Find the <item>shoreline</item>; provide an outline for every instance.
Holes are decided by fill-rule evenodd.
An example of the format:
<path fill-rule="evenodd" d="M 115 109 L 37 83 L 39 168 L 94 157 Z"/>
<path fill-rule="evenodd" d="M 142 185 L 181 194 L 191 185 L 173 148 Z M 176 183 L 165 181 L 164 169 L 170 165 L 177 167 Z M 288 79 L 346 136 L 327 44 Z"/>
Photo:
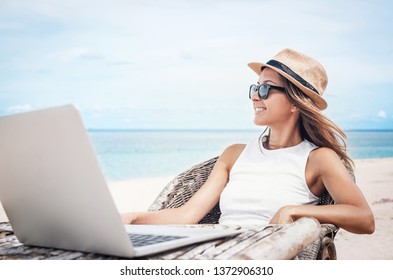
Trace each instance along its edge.
<path fill-rule="evenodd" d="M 337 251 L 338 260 L 393 260 L 393 252 L 389 249 L 393 244 L 393 227 L 391 226 L 393 221 L 393 171 L 391 167 L 393 164 L 393 158 L 372 158 L 354 160 L 355 164 L 355 175 L 357 183 L 367 200 L 375 216 L 376 228 L 375 232 L 371 235 L 365 235 L 353 234 L 341 229 L 339 231 L 335 239 L 335 243 Z M 176 175 L 163 177 L 135 179 L 109 182 L 108 186 L 119 212 L 131 212 L 146 211 L 160 192 Z M 8 220 L 0 203 L 0 222 Z M 139 197 L 131 203 L 133 196 Z"/>

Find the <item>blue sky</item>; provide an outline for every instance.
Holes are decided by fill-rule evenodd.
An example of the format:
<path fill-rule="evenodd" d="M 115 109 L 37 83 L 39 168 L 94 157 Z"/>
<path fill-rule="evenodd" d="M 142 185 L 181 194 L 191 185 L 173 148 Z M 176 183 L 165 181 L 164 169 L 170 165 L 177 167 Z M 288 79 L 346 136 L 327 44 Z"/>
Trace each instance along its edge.
<path fill-rule="evenodd" d="M 248 96 L 248 86 L 258 78 L 246 65 L 251 61 L 267 61 L 283 48 L 290 47 L 315 57 L 326 67 L 330 82 L 324 95 L 330 107 L 324 113 L 345 129 L 393 129 L 393 5 L 391 1 L 286 1 L 240 0 L 218 1 L 212 0 L 190 1 L 63 0 L 52 1 L 24 0 L 18 1 L 0 0 L 0 115 L 8 114 L 71 103 L 78 107 L 88 128 L 151 129 L 254 129 L 252 108 Z"/>

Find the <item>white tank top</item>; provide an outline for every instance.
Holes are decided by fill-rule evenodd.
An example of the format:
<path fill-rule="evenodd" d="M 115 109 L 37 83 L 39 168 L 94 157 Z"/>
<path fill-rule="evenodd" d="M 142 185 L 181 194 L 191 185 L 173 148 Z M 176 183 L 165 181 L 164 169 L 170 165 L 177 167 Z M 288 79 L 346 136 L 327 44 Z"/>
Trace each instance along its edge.
<path fill-rule="evenodd" d="M 247 145 L 231 169 L 229 180 L 220 197 L 220 208 L 222 213 L 219 222 L 221 224 L 234 224 L 241 225 L 268 224 L 275 213 L 282 207 L 288 205 L 296 205 L 317 204 L 319 200 L 308 188 L 305 178 L 305 170 L 308 157 L 311 151 L 318 147 L 306 140 L 297 145 L 292 147 L 273 150 L 267 150 L 260 142 L 260 137 Z"/>

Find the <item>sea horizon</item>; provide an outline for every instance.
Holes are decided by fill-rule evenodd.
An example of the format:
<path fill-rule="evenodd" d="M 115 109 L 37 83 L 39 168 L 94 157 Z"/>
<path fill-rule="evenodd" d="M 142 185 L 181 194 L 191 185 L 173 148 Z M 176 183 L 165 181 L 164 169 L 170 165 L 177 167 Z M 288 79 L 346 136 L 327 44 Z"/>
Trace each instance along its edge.
<path fill-rule="evenodd" d="M 263 129 L 231 130 L 223 129 L 219 130 L 207 129 L 111 129 L 89 129 L 88 131 L 102 169 L 106 178 L 110 181 L 126 180 L 130 179 L 173 176 L 182 172 L 194 165 L 220 155 L 225 148 L 232 144 L 239 143 L 247 143 L 259 136 Z M 393 130 L 346 130 L 347 137 L 348 153 L 352 159 L 380 158 L 393 157 Z"/>

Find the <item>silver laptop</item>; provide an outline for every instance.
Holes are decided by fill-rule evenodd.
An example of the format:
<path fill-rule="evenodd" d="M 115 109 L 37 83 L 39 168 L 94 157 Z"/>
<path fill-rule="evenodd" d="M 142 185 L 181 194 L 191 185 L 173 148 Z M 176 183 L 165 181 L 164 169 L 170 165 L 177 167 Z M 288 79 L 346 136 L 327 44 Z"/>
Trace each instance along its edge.
<path fill-rule="evenodd" d="M 143 256 L 191 244 L 236 234 L 240 231 L 221 229 L 208 229 L 145 225 L 123 225 L 90 141 L 78 111 L 71 105 L 0 117 L 0 199 L 17 238 L 24 244 L 106 254 L 124 257 Z M 134 237 L 141 238 L 147 236 L 151 239 L 151 235 L 159 235 L 162 240 L 147 242 L 142 240 L 142 245 L 132 241 Z M 130 203 L 139 197 L 130 197 Z"/>

